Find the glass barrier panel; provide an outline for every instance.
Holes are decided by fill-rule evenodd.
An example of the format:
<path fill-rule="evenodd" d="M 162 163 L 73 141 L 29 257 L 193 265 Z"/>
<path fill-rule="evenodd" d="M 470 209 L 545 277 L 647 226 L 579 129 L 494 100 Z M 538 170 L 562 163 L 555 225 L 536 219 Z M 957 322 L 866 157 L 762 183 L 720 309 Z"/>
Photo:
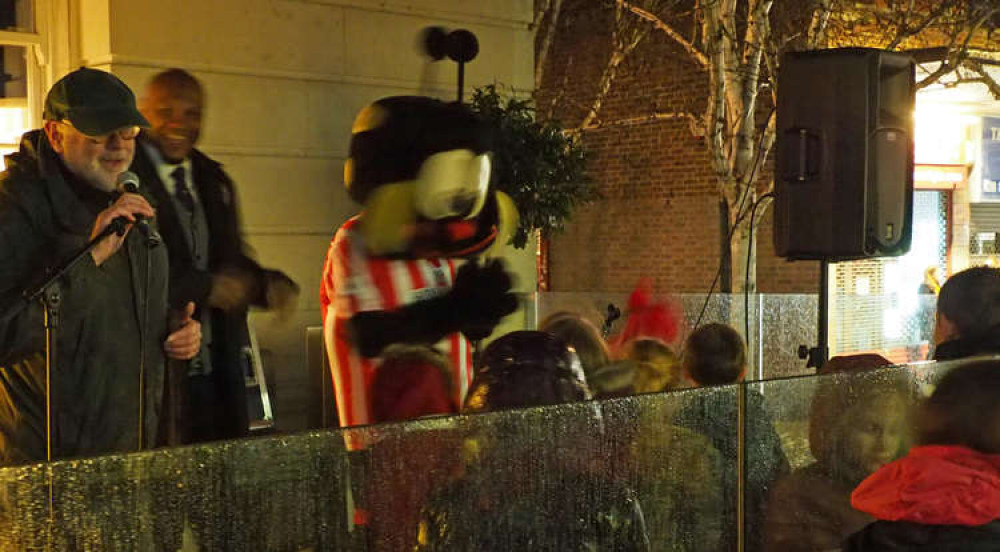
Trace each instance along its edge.
<path fill-rule="evenodd" d="M 738 491 L 737 448 L 738 386 L 721 386 L 709 388 L 685 390 L 662 394 L 648 394 L 605 402 L 605 407 L 616 411 L 617 417 L 610 415 L 612 432 L 626 439 L 631 454 L 623 464 L 636 490 L 645 516 L 651 550 L 676 552 L 715 551 L 733 550 L 737 537 L 736 510 Z M 635 417 L 628 416 L 629 411 L 635 412 Z"/>
<path fill-rule="evenodd" d="M 227 442 L 133 454 L 70 460 L 0 470 L 0 550 L 177 550 L 189 542 L 205 550 L 349 550 L 352 546 L 346 527 L 346 459 L 340 434 L 332 433 L 312 433 L 300 435 Z"/>
<path fill-rule="evenodd" d="M 714 294 L 706 301 L 705 294 L 681 294 L 668 297 L 682 312 L 681 333 L 671 346 L 678 352 L 686 335 L 698 323 L 723 323 L 732 326 L 744 337 L 748 347 L 747 381 L 770 379 L 815 373 L 799 355 L 799 346 L 812 347 L 817 346 L 818 297 L 814 294 Z M 897 364 L 926 360 L 930 357 L 936 307 L 936 295 L 914 293 L 910 295 L 839 295 L 831 298 L 829 316 L 829 348 L 831 356 L 864 353 L 877 353 Z M 612 338 L 623 329 L 628 317 L 627 304 L 628 294 L 617 292 L 544 292 L 537 294 L 537 319 L 540 323 L 553 313 L 565 311 L 578 313 L 599 328 L 606 323 L 609 304 L 616 306 L 623 315 L 608 328 L 608 336 Z"/>
<path fill-rule="evenodd" d="M 797 359 L 796 350 L 803 335 L 815 334 L 816 301 L 814 296 L 789 295 L 772 296 L 755 294 L 748 295 L 714 294 L 706 298 L 705 294 L 670 295 L 668 301 L 680 311 L 679 334 L 673 342 L 667 344 L 679 354 L 685 337 L 696 324 L 723 323 L 733 326 L 748 342 L 748 377 L 754 379 L 804 373 L 804 362 Z M 553 313 L 566 311 L 578 313 L 599 328 L 605 328 L 611 340 L 624 329 L 628 319 L 628 293 L 572 292 L 545 292 L 538 294 L 538 319 L 540 323 Z M 609 304 L 621 310 L 621 317 L 610 326 L 606 325 Z M 782 323 L 769 324 L 778 318 Z M 766 357 L 771 358 L 768 363 L 761 360 Z"/>
<path fill-rule="evenodd" d="M 907 451 L 913 438 L 910 409 L 955 363 L 927 363 L 858 372 L 793 377 L 746 384 L 681 390 L 546 407 L 263 438 L 0 469 L 0 550 L 516 550 L 645 549 L 668 551 L 735 550 L 738 537 L 739 497 L 742 484 L 745 550 L 835 550 L 842 538 L 872 520 L 849 506 L 849 493 L 864 476 Z M 740 429 L 744 430 L 744 471 L 739 472 Z"/>
<path fill-rule="evenodd" d="M 436 495 L 463 472 L 466 464 L 478 454 L 478 444 L 475 438 L 478 418 L 457 416 L 422 419 L 403 423 L 385 424 L 345 430 L 345 439 L 352 449 L 348 454 L 351 498 L 355 513 L 352 517 L 355 532 L 360 536 L 356 542 L 364 543 L 365 550 L 413 550 L 417 540 L 417 531 L 422 511 Z"/>
<path fill-rule="evenodd" d="M 749 345 L 749 356 L 754 357 L 753 362 L 748 369 L 748 380 L 758 380 L 814 373 L 815 369 L 806 367 L 806 360 L 799 358 L 799 345 L 816 346 L 816 338 L 818 314 L 818 297 L 814 295 L 774 295 L 760 294 L 758 298 L 756 325 L 751 321 L 751 331 L 756 333 Z"/>
<path fill-rule="evenodd" d="M 548 316 L 561 312 L 570 312 L 578 314 L 586 319 L 600 329 L 605 323 L 607 316 L 607 308 L 610 303 L 620 310 L 624 318 L 627 304 L 628 292 L 540 292 L 537 295 L 537 313 L 538 328 L 542 325 Z M 612 326 L 609 335 L 619 332 L 623 326 L 620 320 Z"/>
<path fill-rule="evenodd" d="M 654 550 L 717 550 L 725 527 L 736 527 L 725 502 L 735 504 L 735 432 L 712 433 L 719 427 L 734 427 L 736 387 L 663 395 L 645 395 L 604 401 L 351 429 L 351 441 L 367 443 L 366 449 L 350 453 L 354 503 L 364 512 L 366 540 L 372 550 L 528 550 L 632 549 L 648 539 Z M 714 449 L 714 443 L 727 439 L 725 457 Z M 727 424 L 723 411 L 734 418 Z"/>

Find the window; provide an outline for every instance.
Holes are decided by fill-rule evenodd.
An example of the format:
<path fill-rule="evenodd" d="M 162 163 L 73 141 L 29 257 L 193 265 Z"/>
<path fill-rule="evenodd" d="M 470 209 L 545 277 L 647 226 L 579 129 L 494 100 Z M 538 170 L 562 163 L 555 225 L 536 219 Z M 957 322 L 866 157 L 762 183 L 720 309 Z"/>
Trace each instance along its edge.
<path fill-rule="evenodd" d="M 34 32 L 34 8 L 32 0 L 0 0 L 0 31 L 24 32 L 29 33 Z"/>
<path fill-rule="evenodd" d="M 34 127 L 39 111 L 39 100 L 40 72 L 37 61 L 39 50 L 42 43 L 39 34 L 35 32 L 35 3 L 31 0 L 0 0 L 0 154 L 7 154 L 17 149 L 21 134 Z"/>
<path fill-rule="evenodd" d="M 28 103 L 28 95 L 26 47 L 3 45 L 0 49 L 0 153 L 5 154 L 15 150 L 22 134 L 32 126 Z"/>

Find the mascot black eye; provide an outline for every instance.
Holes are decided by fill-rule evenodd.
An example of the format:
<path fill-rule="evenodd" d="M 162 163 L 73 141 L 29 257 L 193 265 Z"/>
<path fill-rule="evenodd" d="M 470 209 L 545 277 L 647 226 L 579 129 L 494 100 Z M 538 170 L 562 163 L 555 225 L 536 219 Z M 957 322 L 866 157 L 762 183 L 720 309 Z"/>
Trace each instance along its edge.
<path fill-rule="evenodd" d="M 415 200 L 415 207 L 419 216 L 427 219 L 438 220 L 453 217 L 468 219 L 478 215 L 486 201 L 489 187 L 490 167 L 489 156 L 464 149 L 437 153 L 431 156 L 423 163 L 417 178 Z"/>

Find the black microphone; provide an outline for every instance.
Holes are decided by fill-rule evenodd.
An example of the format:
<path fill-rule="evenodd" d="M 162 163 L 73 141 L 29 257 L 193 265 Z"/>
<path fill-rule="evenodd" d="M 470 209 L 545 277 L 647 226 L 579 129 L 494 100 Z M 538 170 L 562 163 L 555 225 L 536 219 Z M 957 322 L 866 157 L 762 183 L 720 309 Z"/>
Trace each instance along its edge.
<path fill-rule="evenodd" d="M 150 227 L 148 222 L 143 215 L 138 214 L 134 214 L 135 219 L 135 225 L 146 238 L 149 247 L 155 247 L 162 243 L 162 239 L 158 232 Z M 133 171 L 123 171 L 117 178 L 117 189 L 123 193 L 138 193 L 139 187 L 139 178 Z M 119 224 L 119 235 L 123 234 L 128 221 L 125 217 L 119 217 L 115 222 Z"/>

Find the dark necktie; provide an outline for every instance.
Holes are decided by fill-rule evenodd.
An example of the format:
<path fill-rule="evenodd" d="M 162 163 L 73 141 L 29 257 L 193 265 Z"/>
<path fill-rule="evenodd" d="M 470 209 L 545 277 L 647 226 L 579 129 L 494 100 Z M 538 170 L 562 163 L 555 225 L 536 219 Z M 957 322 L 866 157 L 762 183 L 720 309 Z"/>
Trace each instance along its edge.
<path fill-rule="evenodd" d="M 195 203 L 194 198 L 187 184 L 185 177 L 185 167 L 179 166 L 170 173 L 175 185 L 175 189 L 174 194 L 178 202 L 186 212 L 189 217 L 190 235 L 190 243 L 192 256 L 196 261 L 200 261 L 200 255 L 198 251 L 196 222 L 195 215 Z M 188 376 L 197 375 L 204 375 L 204 362 L 200 353 L 188 362 Z"/>
<path fill-rule="evenodd" d="M 175 184 L 175 195 L 178 201 L 190 214 L 194 212 L 194 199 L 187 184 L 185 176 L 185 168 L 179 165 L 171 174 Z"/>
<path fill-rule="evenodd" d="M 175 197 L 189 217 L 190 243 L 191 252 L 196 262 L 201 260 L 201 255 L 198 245 L 198 231 L 195 213 L 195 200 L 187 184 L 185 177 L 185 167 L 179 166 L 171 172 L 171 176 L 175 184 Z"/>

